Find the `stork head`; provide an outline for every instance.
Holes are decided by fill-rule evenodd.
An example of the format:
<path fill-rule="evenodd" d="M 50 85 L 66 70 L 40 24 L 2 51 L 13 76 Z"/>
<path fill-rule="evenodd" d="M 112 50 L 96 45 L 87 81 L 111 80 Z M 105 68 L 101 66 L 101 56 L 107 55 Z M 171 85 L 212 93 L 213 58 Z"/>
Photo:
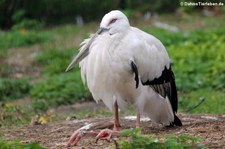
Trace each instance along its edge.
<path fill-rule="evenodd" d="M 106 31 L 108 31 L 110 35 L 112 35 L 118 33 L 122 33 L 126 31 L 128 28 L 129 30 L 130 25 L 128 19 L 121 11 L 117 10 L 114 10 L 110 12 L 105 15 L 102 20 L 100 24 L 100 28 L 98 32 L 98 34 L 100 34 Z"/>
<path fill-rule="evenodd" d="M 100 24 L 100 29 L 92 36 L 87 40 L 85 41 L 78 54 L 73 60 L 67 68 L 66 71 L 68 71 L 74 67 L 74 65 L 82 61 L 89 53 L 89 48 L 98 35 L 105 33 L 103 32 L 107 32 L 111 35 L 115 35 L 115 34 L 119 35 L 123 35 L 130 27 L 129 22 L 127 18 L 121 11 L 115 10 L 106 14 L 103 18 Z"/>

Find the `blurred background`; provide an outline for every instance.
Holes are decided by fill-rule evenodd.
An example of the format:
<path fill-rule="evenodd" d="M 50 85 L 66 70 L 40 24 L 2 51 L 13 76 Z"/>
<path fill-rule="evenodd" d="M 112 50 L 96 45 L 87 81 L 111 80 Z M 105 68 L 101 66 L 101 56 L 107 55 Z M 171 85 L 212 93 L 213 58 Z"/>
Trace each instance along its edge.
<path fill-rule="evenodd" d="M 225 1 L 221 0 L 211 0 L 211 2 L 223 3 L 223 6 L 187 6 L 187 2 L 197 2 L 200 0 L 138 0 L 134 1 L 130 0 L 106 0 L 102 1 L 98 0 L 69 0 L 65 1 L 59 0 L 0 0 L 0 127 L 27 124 L 34 121 L 38 123 L 45 123 L 54 121 L 64 119 L 69 115 L 73 115 L 76 109 L 70 107 L 76 103 L 93 101 L 91 95 L 81 80 L 78 65 L 73 71 L 65 73 L 65 69 L 79 48 L 79 44 L 92 33 L 96 32 L 99 26 L 100 21 L 104 14 L 114 9 L 120 9 L 128 16 L 131 25 L 139 28 L 155 36 L 160 39 L 167 49 L 171 58 L 179 93 L 179 112 L 192 113 L 204 113 L 225 114 Z M 99 115 L 111 116 L 111 112 L 107 110 L 103 112 L 99 109 L 87 109 L 76 112 L 76 116 L 81 118 Z M 134 113 L 131 109 L 127 112 Z M 200 2 L 209 2 L 204 0 Z"/>

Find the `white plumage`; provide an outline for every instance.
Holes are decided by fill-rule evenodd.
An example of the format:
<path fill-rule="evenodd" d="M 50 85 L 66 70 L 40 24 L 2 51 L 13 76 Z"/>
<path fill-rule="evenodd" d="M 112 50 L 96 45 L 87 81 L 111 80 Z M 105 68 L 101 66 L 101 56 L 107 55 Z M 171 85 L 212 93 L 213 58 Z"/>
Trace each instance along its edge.
<path fill-rule="evenodd" d="M 171 69 L 169 56 L 165 48 L 161 42 L 153 36 L 142 31 L 135 27 L 131 27 L 127 18 L 122 12 L 116 10 L 110 12 L 104 16 L 101 22 L 99 31 L 83 42 L 79 53 L 73 60 L 66 70 L 70 70 L 75 64 L 79 63 L 81 70 L 82 79 L 87 85 L 95 100 L 97 101 L 102 100 L 108 108 L 112 110 L 115 102 L 117 102 L 120 109 L 125 110 L 127 103 L 130 103 L 134 105 L 140 113 L 149 116 L 151 120 L 164 125 L 164 126 L 171 125 L 182 125 L 179 119 L 175 114 L 177 110 L 177 96 L 173 73 Z"/>

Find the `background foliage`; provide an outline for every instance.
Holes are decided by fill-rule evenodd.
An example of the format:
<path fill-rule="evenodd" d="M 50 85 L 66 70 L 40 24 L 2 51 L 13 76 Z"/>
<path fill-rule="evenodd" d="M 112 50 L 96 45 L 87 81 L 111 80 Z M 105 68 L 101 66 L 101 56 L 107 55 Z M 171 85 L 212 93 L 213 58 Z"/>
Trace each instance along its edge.
<path fill-rule="evenodd" d="M 133 0 L 94 0 L 96 1 L 90 0 L 67 0 L 66 2 L 61 0 L 35 0 L 31 1 L 23 0 L 0 0 L 0 28 L 9 28 L 17 23 L 17 27 L 24 24 L 28 27 L 32 25 L 36 25 L 41 23 L 52 24 L 70 22 L 75 22 L 75 18 L 78 16 L 82 16 L 85 21 L 92 21 L 98 19 L 103 15 L 109 11 L 117 8 L 127 9 L 131 9 L 143 12 L 149 11 L 158 12 L 173 12 L 179 5 L 178 0 L 152 0 L 151 2 L 147 0 L 131 1 Z M 18 21 L 20 23 L 18 26 Z"/>

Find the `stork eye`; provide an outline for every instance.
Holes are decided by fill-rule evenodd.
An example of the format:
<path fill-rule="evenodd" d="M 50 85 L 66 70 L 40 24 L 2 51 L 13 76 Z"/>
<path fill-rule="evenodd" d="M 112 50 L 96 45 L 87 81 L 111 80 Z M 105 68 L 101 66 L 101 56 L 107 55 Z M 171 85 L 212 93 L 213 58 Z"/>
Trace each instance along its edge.
<path fill-rule="evenodd" d="M 112 19 L 109 23 L 109 25 L 115 22 L 116 22 L 117 19 Z"/>

